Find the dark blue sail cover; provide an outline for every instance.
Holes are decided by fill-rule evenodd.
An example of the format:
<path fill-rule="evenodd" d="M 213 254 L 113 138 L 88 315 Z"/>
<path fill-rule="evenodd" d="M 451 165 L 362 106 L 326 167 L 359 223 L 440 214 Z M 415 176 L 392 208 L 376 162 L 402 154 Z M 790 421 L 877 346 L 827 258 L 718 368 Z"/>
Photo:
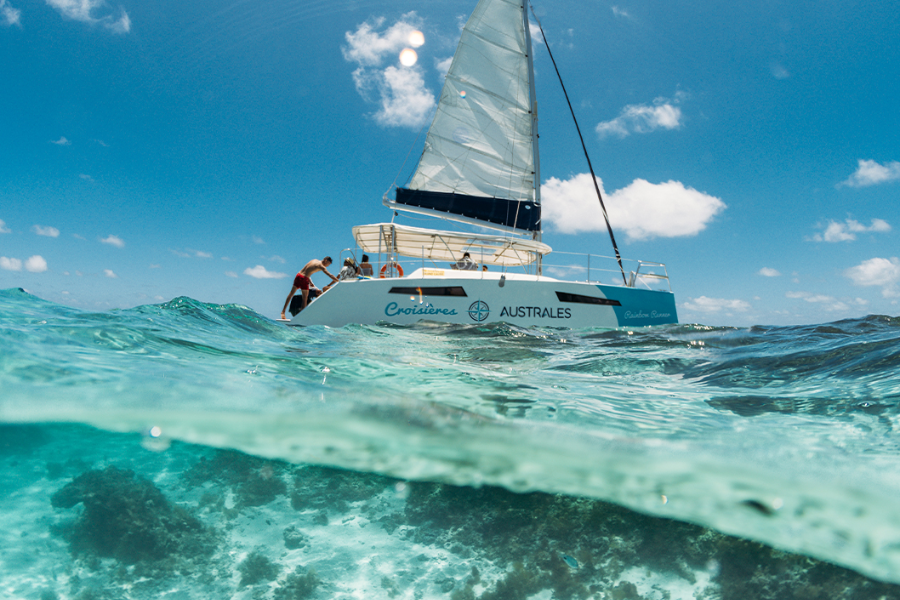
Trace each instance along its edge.
<path fill-rule="evenodd" d="M 526 231 L 540 231 L 540 205 L 532 201 L 518 201 L 505 199 L 465 195 L 450 193 L 396 188 L 396 203 L 448 213 Z"/>

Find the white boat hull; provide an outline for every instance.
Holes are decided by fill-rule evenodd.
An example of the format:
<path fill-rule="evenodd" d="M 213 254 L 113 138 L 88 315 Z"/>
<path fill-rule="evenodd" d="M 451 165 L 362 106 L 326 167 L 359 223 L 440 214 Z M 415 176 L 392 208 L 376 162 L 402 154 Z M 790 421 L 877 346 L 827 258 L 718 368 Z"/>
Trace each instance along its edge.
<path fill-rule="evenodd" d="M 407 277 L 388 279 L 365 279 L 342 281 L 313 302 L 290 321 L 289 325 L 322 325 L 340 327 L 349 324 L 374 324 L 378 323 L 413 324 L 423 320 L 459 324 L 483 324 L 501 322 L 527 327 L 531 326 L 576 328 L 597 327 L 605 328 L 632 327 L 678 323 L 675 302 L 672 292 L 639 289 L 593 283 L 562 281 L 547 277 L 438 269 L 419 269 Z"/>

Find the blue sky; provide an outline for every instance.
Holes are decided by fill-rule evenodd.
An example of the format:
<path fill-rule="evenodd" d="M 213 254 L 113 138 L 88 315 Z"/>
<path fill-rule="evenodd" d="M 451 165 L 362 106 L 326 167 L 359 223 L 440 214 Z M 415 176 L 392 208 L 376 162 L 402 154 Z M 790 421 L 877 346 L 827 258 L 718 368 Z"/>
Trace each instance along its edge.
<path fill-rule="evenodd" d="M 305 262 L 352 246 L 351 226 L 391 219 L 380 198 L 393 182 L 403 184 L 414 166 L 461 26 L 476 2 L 369 0 L 192 1 L 0 0 L 0 288 L 22 287 L 48 300 L 93 311 L 155 303 L 183 295 L 207 302 L 244 304 L 269 317 L 277 317 L 294 274 Z M 899 5 L 895 2 L 676 2 L 555 0 L 535 6 L 573 102 L 624 257 L 666 262 L 682 322 L 734 325 L 826 322 L 871 314 L 900 314 L 900 110 Z M 577 137 L 543 43 L 536 50 L 546 244 L 561 252 L 611 253 Z M 550 255 L 548 273 L 563 275 L 571 255 Z M 414 46 L 416 64 L 401 66 L 399 52 Z M 409 41 L 413 30 L 423 33 L 424 44 Z M 434 228 L 438 222 L 400 221 Z"/>

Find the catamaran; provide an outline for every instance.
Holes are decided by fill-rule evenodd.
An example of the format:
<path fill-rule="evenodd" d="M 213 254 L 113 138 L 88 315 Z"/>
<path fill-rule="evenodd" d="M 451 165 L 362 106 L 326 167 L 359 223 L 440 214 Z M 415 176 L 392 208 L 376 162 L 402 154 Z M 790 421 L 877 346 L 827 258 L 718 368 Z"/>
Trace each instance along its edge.
<path fill-rule="evenodd" d="M 394 212 L 391 222 L 357 226 L 352 229 L 358 251 L 376 256 L 374 277 L 343 279 L 288 321 L 290 325 L 402 324 L 432 321 L 459 324 L 507 323 L 519 326 L 586 327 L 617 328 L 677 323 L 676 306 L 664 263 L 637 261 L 627 277 L 598 187 L 596 191 L 615 252 L 620 283 L 603 283 L 591 277 L 591 255 L 587 255 L 587 266 L 551 265 L 546 258 L 552 249 L 542 241 L 537 103 L 535 98 L 532 42 L 525 0 L 480 0 L 461 34 L 418 165 L 408 184 L 385 193 L 382 203 Z M 401 212 L 428 215 L 462 228 L 474 226 L 472 232 L 420 228 L 394 222 Z M 544 275 L 544 271 L 585 273 L 585 280 L 563 280 Z"/>

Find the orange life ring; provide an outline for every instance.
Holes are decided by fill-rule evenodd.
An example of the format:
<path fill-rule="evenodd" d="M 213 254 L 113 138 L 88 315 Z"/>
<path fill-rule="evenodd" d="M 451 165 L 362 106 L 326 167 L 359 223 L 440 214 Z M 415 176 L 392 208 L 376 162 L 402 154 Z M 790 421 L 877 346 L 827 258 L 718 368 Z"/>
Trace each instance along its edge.
<path fill-rule="evenodd" d="M 380 278 L 386 278 L 386 271 L 387 273 L 387 277 L 393 277 L 393 269 L 396 269 L 398 273 L 398 277 L 404 277 L 404 272 L 402 266 L 396 262 L 390 262 L 384 264 L 380 270 Z"/>

